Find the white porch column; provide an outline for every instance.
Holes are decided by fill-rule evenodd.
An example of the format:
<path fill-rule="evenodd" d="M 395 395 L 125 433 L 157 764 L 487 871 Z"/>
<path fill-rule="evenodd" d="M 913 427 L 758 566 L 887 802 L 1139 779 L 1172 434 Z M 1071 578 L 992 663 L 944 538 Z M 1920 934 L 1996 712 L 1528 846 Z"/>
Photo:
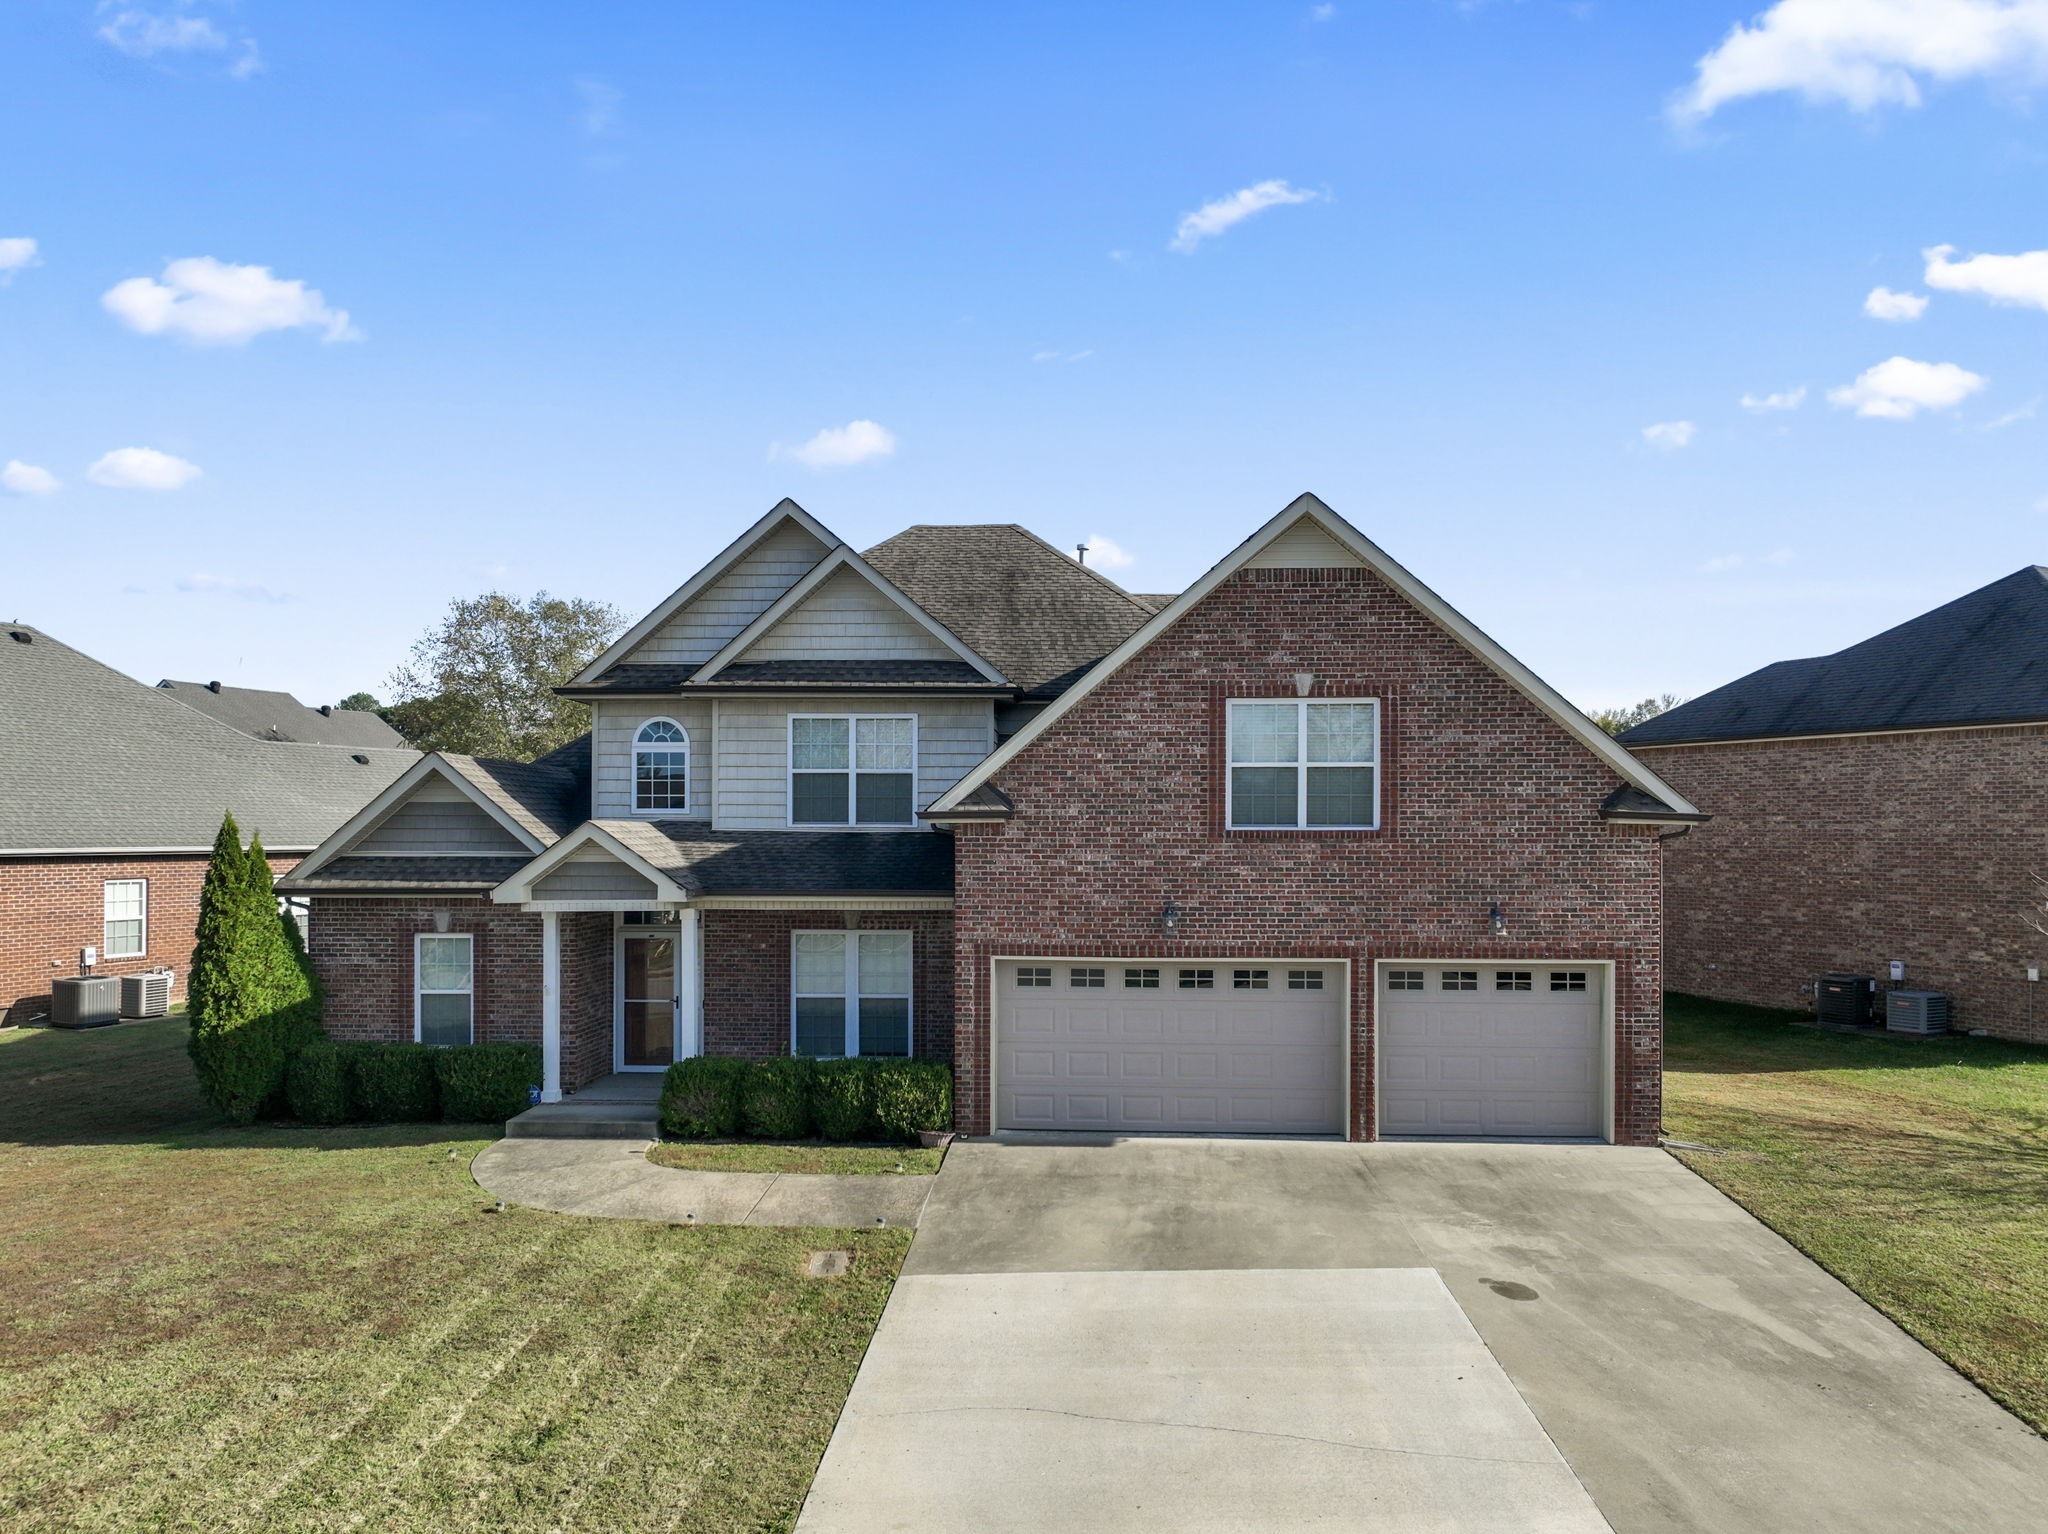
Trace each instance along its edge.
<path fill-rule="evenodd" d="M 559 913 L 547 910 L 543 913 L 542 954 L 542 1030 L 543 1076 L 541 1099 L 543 1103 L 556 1103 L 562 1101 L 561 1072 L 561 942 Z"/>
<path fill-rule="evenodd" d="M 680 924 L 676 946 L 678 970 L 677 991 L 680 1026 L 679 1059 L 704 1054 L 701 916 L 697 910 L 686 907 L 677 914 Z"/>

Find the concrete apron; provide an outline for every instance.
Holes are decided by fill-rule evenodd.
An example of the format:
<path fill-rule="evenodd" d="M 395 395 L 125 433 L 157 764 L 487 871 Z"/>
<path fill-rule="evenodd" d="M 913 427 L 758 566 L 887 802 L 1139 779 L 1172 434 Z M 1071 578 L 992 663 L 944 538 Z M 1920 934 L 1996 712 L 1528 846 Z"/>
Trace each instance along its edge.
<path fill-rule="evenodd" d="M 505 1201 L 562 1213 L 678 1223 L 833 1227 L 916 1226 L 935 1176 L 840 1176 L 689 1171 L 657 1166 L 645 1159 L 649 1141 L 506 1139 L 488 1146 L 472 1163 L 472 1176 L 486 1192 Z"/>
<path fill-rule="evenodd" d="M 2048 1477 L 2048 1445 L 1774 1233 L 1663 1152 L 1597 1146 L 1150 1140 L 1081 1144 L 955 1144 L 798 1526 L 805 1531 L 1067 1527 L 1107 1530 L 1200 1527 L 1215 1498 L 1246 1528 L 1536 1528 L 1523 1504 L 1508 1522 L 1379 1449 L 1453 1444 L 1476 1483 L 1519 1498 L 1542 1457 L 1498 1453 L 1531 1414 L 1614 1529 L 1756 1534 L 1918 1528 L 2035 1534 Z M 1414 1270 L 1432 1270 L 1502 1377 L 1492 1381 L 1412 1288 Z M 1439 1348 L 1450 1377 L 1385 1348 L 1394 1313 Z M 968 1512 L 941 1510 L 931 1485 L 968 1498 Z M 1291 1476 L 1306 1476 L 1322 1500 L 1286 1496 Z M 1303 1270 L 1322 1270 L 1335 1288 L 1306 1288 Z M 1246 1477 L 1269 1501 L 1245 1513 Z M 1010 1500 L 974 1496 L 986 1479 Z"/>

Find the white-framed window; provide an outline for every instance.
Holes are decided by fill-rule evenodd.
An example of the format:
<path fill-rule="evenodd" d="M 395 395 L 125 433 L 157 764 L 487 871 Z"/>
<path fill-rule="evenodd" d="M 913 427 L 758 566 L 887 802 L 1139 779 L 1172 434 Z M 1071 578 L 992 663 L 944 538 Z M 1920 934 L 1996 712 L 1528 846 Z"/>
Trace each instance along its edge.
<path fill-rule="evenodd" d="M 674 814 L 688 810 L 689 741 L 687 731 L 673 719 L 657 718 L 645 722 L 636 733 L 633 752 L 633 808 L 636 814 Z"/>
<path fill-rule="evenodd" d="M 1229 701 L 1227 715 L 1226 825 L 1233 829 L 1372 830 L 1379 825 L 1379 713 L 1377 700 L 1262 699 Z"/>
<path fill-rule="evenodd" d="M 909 1056 L 912 1048 L 912 934 L 907 931 L 797 931 L 792 937 L 792 1054 L 820 1057 Z"/>
<path fill-rule="evenodd" d="M 914 826 L 914 793 L 917 723 L 913 715 L 791 715 L 790 720 L 789 822 L 794 825 Z"/>
<path fill-rule="evenodd" d="M 103 959 L 143 957 L 147 951 L 147 880 L 107 880 L 103 885 L 103 931 L 101 952 Z"/>
<path fill-rule="evenodd" d="M 473 942 L 470 934 L 417 934 L 415 960 L 415 1041 L 440 1047 L 474 1042 L 474 987 Z"/>

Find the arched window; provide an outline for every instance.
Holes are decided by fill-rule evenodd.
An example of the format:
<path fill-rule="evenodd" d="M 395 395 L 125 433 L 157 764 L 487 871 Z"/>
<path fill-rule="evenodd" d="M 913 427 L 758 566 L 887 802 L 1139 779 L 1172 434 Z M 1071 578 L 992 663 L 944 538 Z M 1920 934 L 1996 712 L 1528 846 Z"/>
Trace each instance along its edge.
<path fill-rule="evenodd" d="M 645 722 L 636 735 L 633 756 L 633 804 L 636 812 L 682 812 L 688 809 L 687 775 L 689 750 L 687 732 L 674 721 L 663 718 Z"/>

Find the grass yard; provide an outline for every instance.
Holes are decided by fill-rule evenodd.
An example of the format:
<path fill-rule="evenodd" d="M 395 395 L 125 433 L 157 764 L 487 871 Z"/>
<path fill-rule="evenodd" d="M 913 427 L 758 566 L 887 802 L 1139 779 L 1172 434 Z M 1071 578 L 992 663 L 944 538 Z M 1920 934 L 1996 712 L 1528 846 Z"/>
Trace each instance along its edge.
<path fill-rule="evenodd" d="M 1715 1147 L 1719 1154 L 1679 1152 L 1686 1164 L 1733 1197 L 2036 1428 L 2048 1432 L 2048 1050 L 1959 1037 L 1924 1042 L 1837 1035 L 1792 1025 L 1779 1013 L 1673 996 L 1667 1006 L 1666 1134 Z"/>
<path fill-rule="evenodd" d="M 482 1126 L 225 1127 L 203 1106 L 185 1058 L 182 1019 L 82 1032 L 0 1031 L 0 1528 L 57 1529 L 748 1530 L 791 1526 L 909 1242 L 909 1232 L 670 1227 L 490 1208 L 466 1169 L 489 1135 Z M 808 1253 L 827 1245 L 855 1252 L 849 1279 L 807 1279 Z"/>
<path fill-rule="evenodd" d="M 659 1165 L 689 1170 L 844 1175 L 933 1175 L 939 1170 L 944 1151 L 908 1146 L 811 1143 L 738 1142 L 660 1142 L 649 1148 L 648 1159 Z"/>

